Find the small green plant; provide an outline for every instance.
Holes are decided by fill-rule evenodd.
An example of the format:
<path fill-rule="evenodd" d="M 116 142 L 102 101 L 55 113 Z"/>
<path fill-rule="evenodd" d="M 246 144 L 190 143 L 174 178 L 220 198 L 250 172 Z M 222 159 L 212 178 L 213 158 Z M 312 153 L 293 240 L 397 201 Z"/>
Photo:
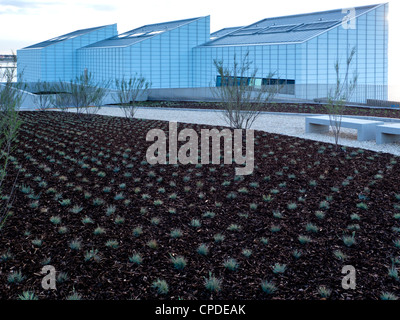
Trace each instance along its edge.
<path fill-rule="evenodd" d="M 226 237 L 222 234 L 218 233 L 214 235 L 214 240 L 217 244 L 218 243 L 222 242 L 225 238 Z"/>
<path fill-rule="evenodd" d="M 56 225 L 61 223 L 61 219 L 60 216 L 53 216 L 51 217 L 50 218 L 50 222 Z"/>
<path fill-rule="evenodd" d="M 135 237 L 139 237 L 143 232 L 142 227 L 140 226 L 136 227 L 132 230 L 134 231 L 132 232 Z"/>
<path fill-rule="evenodd" d="M 147 246 L 152 249 L 154 249 L 158 248 L 158 244 L 156 240 L 152 239 L 153 240 L 149 240 L 147 243 Z"/>
<path fill-rule="evenodd" d="M 30 291 L 25 291 L 20 295 L 18 295 L 18 299 L 21 300 L 38 300 L 38 298 L 35 294 L 34 292 Z"/>
<path fill-rule="evenodd" d="M 295 259 L 299 259 L 302 255 L 302 254 L 301 250 L 294 249 L 296 250 L 293 250 L 292 254 Z"/>
<path fill-rule="evenodd" d="M 72 292 L 68 297 L 67 295 L 66 300 L 71 301 L 77 300 L 81 300 L 82 298 L 82 296 L 77 292 L 76 291 L 74 287 Z"/>
<path fill-rule="evenodd" d="M 335 252 L 334 250 L 334 255 L 337 259 L 341 261 L 345 261 L 348 258 L 346 254 L 345 254 L 341 251 L 340 250 L 336 250 Z"/>
<path fill-rule="evenodd" d="M 275 285 L 272 281 L 265 280 L 261 282 L 261 287 L 264 293 L 265 292 L 267 294 L 273 294 L 277 291 L 277 287 Z"/>
<path fill-rule="evenodd" d="M 241 230 L 241 226 L 236 224 L 230 224 L 227 229 L 229 231 L 239 231 Z"/>
<path fill-rule="evenodd" d="M 200 220 L 196 219 L 192 219 L 190 223 L 191 226 L 195 228 L 199 228 L 201 227 L 201 223 Z"/>
<path fill-rule="evenodd" d="M 75 214 L 76 214 L 80 213 L 83 209 L 84 208 L 77 205 L 74 205 L 69 211 Z"/>
<path fill-rule="evenodd" d="M 101 235 L 106 233 L 105 229 L 99 226 L 94 230 L 93 234 L 94 233 L 96 235 Z"/>
<path fill-rule="evenodd" d="M 398 300 L 398 298 L 395 294 L 387 292 L 382 292 L 380 298 L 382 300 L 389 300 L 393 301 Z"/>
<path fill-rule="evenodd" d="M 219 292 L 221 289 L 222 280 L 215 277 L 215 275 L 214 277 L 210 271 L 209 274 L 208 278 L 205 277 L 205 288 L 210 291 L 213 292 Z"/>
<path fill-rule="evenodd" d="M 125 218 L 118 215 L 117 215 L 115 219 L 114 218 L 114 223 L 118 225 L 123 224 L 125 222 Z"/>
<path fill-rule="evenodd" d="M 187 263 L 187 260 L 182 256 L 176 256 L 176 257 L 170 254 L 172 265 L 173 263 L 174 268 L 178 270 L 182 270 L 186 267 Z"/>
<path fill-rule="evenodd" d="M 271 225 L 270 230 L 272 233 L 276 233 L 280 231 L 281 229 L 282 228 L 278 225 Z"/>
<path fill-rule="evenodd" d="M 355 238 L 355 232 L 353 232 L 351 236 L 347 235 L 344 235 L 342 238 L 344 244 L 348 247 L 349 247 L 355 244 L 356 243 Z"/>
<path fill-rule="evenodd" d="M 398 270 L 396 269 L 394 265 L 392 265 L 392 267 L 388 269 L 388 273 L 389 277 L 394 278 L 397 282 L 399 279 Z"/>
<path fill-rule="evenodd" d="M 152 287 L 156 289 L 158 294 L 166 295 L 168 293 L 169 289 L 167 282 L 164 280 L 157 279 L 157 280 L 152 283 Z"/>
<path fill-rule="evenodd" d="M 74 240 L 72 240 L 69 244 L 70 249 L 75 250 L 80 250 L 82 246 L 82 244 L 80 240 L 76 239 Z"/>
<path fill-rule="evenodd" d="M 31 241 L 34 246 L 41 247 L 43 243 L 44 242 L 40 239 L 34 239 Z"/>
<path fill-rule="evenodd" d="M 306 244 L 311 242 L 313 240 L 310 237 L 302 235 L 299 235 L 298 239 L 301 244 Z"/>
<path fill-rule="evenodd" d="M 133 253 L 132 256 L 129 257 L 129 262 L 133 263 L 134 264 L 140 265 L 143 261 L 143 260 L 142 256 L 138 253 Z"/>
<path fill-rule="evenodd" d="M 332 291 L 328 288 L 324 286 L 320 286 L 318 289 L 318 291 L 319 295 L 323 298 L 328 298 L 331 294 Z"/>
<path fill-rule="evenodd" d="M 58 202 L 62 205 L 60 206 L 69 206 L 71 204 L 71 200 L 69 199 L 64 199 Z"/>
<path fill-rule="evenodd" d="M 330 205 L 328 201 L 324 200 L 325 201 L 321 201 L 319 205 L 319 208 L 325 210 L 329 209 L 330 207 Z"/>
<path fill-rule="evenodd" d="M 116 206 L 114 205 L 110 205 L 106 207 L 105 212 L 106 210 L 106 215 L 108 216 L 113 215 L 116 211 Z"/>
<path fill-rule="evenodd" d="M 170 236 L 173 238 L 180 238 L 182 235 L 182 231 L 179 229 L 174 229 L 170 232 Z"/>
<path fill-rule="evenodd" d="M 83 218 L 81 219 L 83 220 L 81 220 L 83 224 L 93 224 L 94 222 L 90 217 L 86 216 Z"/>
<path fill-rule="evenodd" d="M 25 278 L 20 271 L 14 271 L 16 272 L 12 272 L 8 275 L 7 280 L 8 283 L 18 283 L 22 282 Z"/>
<path fill-rule="evenodd" d="M 119 242 L 116 240 L 108 240 L 105 244 L 106 246 L 111 248 L 113 249 L 117 249 L 119 246 Z"/>
<path fill-rule="evenodd" d="M 368 205 L 362 202 L 360 203 L 359 203 L 355 206 L 358 208 L 364 210 L 368 210 Z"/>
<path fill-rule="evenodd" d="M 315 233 L 319 231 L 317 230 L 319 230 L 317 226 L 311 223 L 307 223 L 306 228 L 305 228 L 307 232 L 311 232 Z"/>
<path fill-rule="evenodd" d="M 273 273 L 279 274 L 283 274 L 286 270 L 286 265 L 284 264 L 276 263 L 273 267 Z"/>
<path fill-rule="evenodd" d="M 297 204 L 292 202 L 287 204 L 287 208 L 290 210 L 294 210 L 297 209 Z"/>
<path fill-rule="evenodd" d="M 200 244 L 197 249 L 197 253 L 199 253 L 199 254 L 204 256 L 208 255 L 209 251 L 209 247 L 205 244 Z"/>
<path fill-rule="evenodd" d="M 246 257 L 247 258 L 249 258 L 252 254 L 252 250 L 248 249 L 243 249 L 242 251 L 242 255 Z"/>
<path fill-rule="evenodd" d="M 223 264 L 224 267 L 230 271 L 236 271 L 238 269 L 239 265 L 237 261 L 235 260 L 237 259 L 230 258 L 226 260 L 225 260 Z"/>
<path fill-rule="evenodd" d="M 99 254 L 98 253 L 98 249 L 92 249 L 90 250 L 85 252 L 84 257 L 84 261 L 91 261 L 100 262 L 101 260 L 101 258 Z"/>

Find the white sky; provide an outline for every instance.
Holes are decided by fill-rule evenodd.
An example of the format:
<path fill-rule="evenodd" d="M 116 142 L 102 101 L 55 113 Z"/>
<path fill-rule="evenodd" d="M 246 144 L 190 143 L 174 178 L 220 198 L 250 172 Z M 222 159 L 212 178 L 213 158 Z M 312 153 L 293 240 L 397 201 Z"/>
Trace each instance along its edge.
<path fill-rule="evenodd" d="M 248 25 L 264 18 L 367 5 L 386 2 L 382 0 L 338 0 L 334 1 L 298 0 L 282 0 L 278 1 L 266 0 L 137 0 L 130 1 L 122 0 L 0 0 L 0 53 L 9 53 L 23 47 L 80 29 L 116 23 L 120 33 L 148 24 L 210 15 L 211 26 L 211 32 L 227 27 Z M 400 59 L 396 59 L 400 53 L 400 42 L 397 38 L 400 31 L 400 0 L 385 1 L 390 5 L 389 25 L 389 84 L 400 85 Z"/>

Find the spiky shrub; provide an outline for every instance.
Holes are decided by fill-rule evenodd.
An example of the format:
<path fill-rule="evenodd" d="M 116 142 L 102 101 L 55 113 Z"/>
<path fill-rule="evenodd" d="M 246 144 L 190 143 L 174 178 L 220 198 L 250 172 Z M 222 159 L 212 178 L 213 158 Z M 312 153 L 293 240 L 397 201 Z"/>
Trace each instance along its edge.
<path fill-rule="evenodd" d="M 170 255 L 170 259 L 172 264 L 173 264 L 174 268 L 178 270 L 182 270 L 186 267 L 187 263 L 187 260 L 182 256 L 174 256 Z"/>
<path fill-rule="evenodd" d="M 43 243 L 44 242 L 40 239 L 34 239 L 31 241 L 34 246 L 41 247 Z"/>
<path fill-rule="evenodd" d="M 345 254 L 341 251 L 340 250 L 336 250 L 335 252 L 334 250 L 334 255 L 336 258 L 337 259 L 341 261 L 345 261 L 348 258 L 346 254 Z"/>
<path fill-rule="evenodd" d="M 272 281 L 265 280 L 261 282 L 261 287 L 264 293 L 265 292 L 267 294 L 273 294 L 277 291 L 277 287 L 275 285 Z"/>
<path fill-rule="evenodd" d="M 318 291 L 319 295 L 323 298 L 328 298 L 331 294 L 331 289 L 330 289 L 325 286 L 320 286 L 318 289 Z"/>
<path fill-rule="evenodd" d="M 124 114 L 127 119 L 134 119 L 135 114 L 137 109 L 136 102 L 140 94 L 144 94 L 147 92 L 151 85 L 144 77 L 138 77 L 136 76 L 127 80 L 124 78 L 115 80 L 115 86 L 117 90 L 113 97 L 115 102 L 119 105 Z"/>
<path fill-rule="evenodd" d="M 74 240 L 72 240 L 69 245 L 70 249 L 75 250 L 80 250 L 82 246 L 82 244 L 80 240 L 76 239 Z"/>
<path fill-rule="evenodd" d="M 143 260 L 142 256 L 138 253 L 134 252 L 129 258 L 129 262 L 134 263 L 132 264 L 140 265 L 143 261 Z"/>
<path fill-rule="evenodd" d="M 239 265 L 236 259 L 232 258 L 229 258 L 224 261 L 223 265 L 227 270 L 232 271 L 236 271 L 238 269 Z"/>
<path fill-rule="evenodd" d="M 152 239 L 153 240 L 149 240 L 147 243 L 147 246 L 152 249 L 154 249 L 158 248 L 158 244 L 156 240 Z"/>
<path fill-rule="evenodd" d="M 299 242 L 302 244 L 306 244 L 311 242 L 313 240 L 310 237 L 302 235 L 301 234 L 298 238 Z"/>
<path fill-rule="evenodd" d="M 99 262 L 101 261 L 101 257 L 98 253 L 98 249 L 92 249 L 90 250 L 85 252 L 84 257 L 84 261 L 92 261 Z"/>
<path fill-rule="evenodd" d="M 295 259 L 299 259 L 302 255 L 302 254 L 301 250 L 294 249 L 296 250 L 293 250 L 292 254 Z"/>
<path fill-rule="evenodd" d="M 94 230 L 93 234 L 97 235 L 101 235 L 106 233 L 105 229 L 99 226 Z"/>
<path fill-rule="evenodd" d="M 168 294 L 169 288 L 169 287 L 166 281 L 158 279 L 152 283 L 152 287 L 156 289 L 157 289 L 157 293 L 160 294 L 164 295 Z"/>
<path fill-rule="evenodd" d="M 113 249 L 117 249 L 119 246 L 119 242 L 116 240 L 109 240 L 104 244 L 108 247 Z"/>
<path fill-rule="evenodd" d="M 22 282 L 25 278 L 20 271 L 15 271 L 17 272 L 13 272 L 8 275 L 7 280 L 8 283 L 18 283 Z"/>
<path fill-rule="evenodd" d="M 143 232 L 142 227 L 139 226 L 134 228 L 132 233 L 135 237 L 139 237 Z"/>
<path fill-rule="evenodd" d="M 178 238 L 182 237 L 182 231 L 179 229 L 173 229 L 172 231 L 171 229 L 170 236 L 172 238 Z"/>
<path fill-rule="evenodd" d="M 252 250 L 248 249 L 243 249 L 241 252 L 243 256 L 246 256 L 244 257 L 249 258 L 252 254 Z"/>
<path fill-rule="evenodd" d="M 214 240 L 217 244 L 218 243 L 222 242 L 225 238 L 225 236 L 219 233 L 218 233 L 214 235 Z"/>
<path fill-rule="evenodd" d="M 197 253 L 199 253 L 199 254 L 204 256 L 208 255 L 209 251 L 209 247 L 205 244 L 200 244 L 197 249 Z"/>
<path fill-rule="evenodd" d="M 38 298 L 35 294 L 34 292 L 30 291 L 24 291 L 22 294 L 18 295 L 18 299 L 21 300 L 38 300 Z"/>
<path fill-rule="evenodd" d="M 286 270 L 286 265 L 284 264 L 276 263 L 273 267 L 273 273 L 279 274 L 283 274 Z"/>
<path fill-rule="evenodd" d="M 382 300 L 390 300 L 394 301 L 399 299 L 398 298 L 395 294 L 388 292 L 382 292 L 380 298 Z"/>
<path fill-rule="evenodd" d="M 213 276 L 211 272 L 209 272 L 209 274 L 208 278 L 204 277 L 205 282 L 204 284 L 206 289 L 212 292 L 217 292 L 221 291 L 222 280 Z"/>
<path fill-rule="evenodd" d="M 344 235 L 342 238 L 344 244 L 348 247 L 349 247 L 355 244 L 356 243 L 355 238 L 355 232 L 353 232 L 351 236 L 347 235 Z"/>
<path fill-rule="evenodd" d="M 82 296 L 77 292 L 76 291 L 74 287 L 72 292 L 68 297 L 67 295 L 66 300 L 71 301 L 77 300 L 81 300 L 82 298 Z"/>

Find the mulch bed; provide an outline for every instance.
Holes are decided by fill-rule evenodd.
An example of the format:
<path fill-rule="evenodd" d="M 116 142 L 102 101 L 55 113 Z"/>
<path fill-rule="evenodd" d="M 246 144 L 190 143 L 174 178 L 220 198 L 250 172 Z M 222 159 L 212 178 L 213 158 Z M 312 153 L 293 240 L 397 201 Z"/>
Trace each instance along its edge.
<path fill-rule="evenodd" d="M 327 299 L 379 299 L 384 291 L 400 296 L 400 282 L 388 273 L 389 268 L 397 268 L 400 249 L 393 243 L 399 236 L 400 201 L 395 197 L 399 192 L 400 158 L 392 155 L 350 148 L 335 150 L 335 145 L 257 131 L 255 135 L 255 169 L 252 175 L 235 177 L 235 165 L 149 165 L 146 161 L 146 150 L 153 143 L 145 141 L 149 129 L 158 128 L 168 132 L 168 122 L 84 115 L 56 112 L 21 112 L 23 123 L 5 187 L 6 195 L 20 168 L 12 213 L 0 233 L 0 299 L 16 299 L 24 291 L 32 291 L 40 299 L 65 299 L 75 291 L 84 299 L 241 299 L 248 300 L 291 299 L 314 300 L 324 298 L 318 290 L 322 285 L 332 291 Z M 41 285 L 43 265 L 54 265 L 58 275 L 63 273 L 69 276 L 57 282 L 57 290 L 44 290 Z M 356 270 L 356 290 L 342 288 L 342 267 L 351 264 Z M 205 279 L 211 274 L 221 280 L 221 291 L 213 292 L 205 289 Z M 160 294 L 152 285 L 157 279 L 166 280 L 169 289 L 167 294 Z M 183 256 L 188 264 L 181 270 L 175 269 L 170 256 Z M 264 279 L 273 282 L 277 290 L 272 294 L 265 293 L 260 286 Z M 205 125 L 179 124 L 178 130 L 193 128 L 200 134 L 202 128 L 213 128 Z M 228 258 L 235 258 L 238 264 L 237 270 L 230 271 L 223 265 Z M 200 244 L 207 244 L 210 252 L 205 257 L 196 252 Z M 21 282 L 9 282 L 9 275 L 20 271 L 23 277 Z M 140 266 L 129 261 L 133 253 L 139 253 L 143 260 Z M 355 243 L 350 246 L 344 244 L 342 237 L 354 234 Z M 85 259 L 85 253 L 95 249 L 100 259 Z M 287 266 L 283 273 L 274 272 L 275 263 Z M 71 240 L 81 241 L 80 249 L 70 249 Z M 170 237 L 173 229 L 180 229 L 181 237 Z M 308 236 L 311 242 L 301 243 L 298 236 Z M 113 248 L 105 244 L 114 239 L 119 247 Z M 97 227 L 104 228 L 105 234 L 93 234 Z M 83 208 L 78 214 L 69 211 L 75 206 Z M 215 234 L 223 234 L 223 241 L 215 242 Z M 132 230 L 141 226 L 142 233 L 136 236 Z M 156 240 L 156 248 L 148 247 L 149 240 Z M 201 226 L 192 226 L 192 219 L 198 219 Z M 338 251 L 347 257 L 344 261 L 338 258 Z M 252 250 L 247 258 L 243 253 L 244 249 Z M 95 198 L 102 199 L 104 203 L 95 205 Z M 296 250 L 302 254 L 297 258 L 292 254 Z M 115 213 L 106 210 L 115 205 Z M 62 218 L 58 225 L 54 217 Z M 121 199 L 114 197 L 122 192 Z"/>
<path fill-rule="evenodd" d="M 265 112 L 303 113 L 308 114 L 328 114 L 328 112 L 325 105 L 321 104 L 294 103 L 266 103 L 261 105 L 261 110 Z M 223 106 L 219 103 L 211 102 L 183 101 L 145 101 L 138 104 L 142 106 L 153 107 L 184 108 L 195 109 L 204 109 L 208 110 L 211 109 L 222 110 Z M 391 118 L 400 118 L 400 108 L 374 108 L 362 107 L 346 106 L 343 111 L 343 115 L 364 116 L 382 117 Z"/>

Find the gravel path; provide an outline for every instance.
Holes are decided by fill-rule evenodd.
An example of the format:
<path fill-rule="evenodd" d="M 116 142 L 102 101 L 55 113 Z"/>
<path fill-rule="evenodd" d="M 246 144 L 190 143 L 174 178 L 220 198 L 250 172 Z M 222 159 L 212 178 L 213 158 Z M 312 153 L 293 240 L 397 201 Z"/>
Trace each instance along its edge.
<path fill-rule="evenodd" d="M 267 132 L 280 134 L 318 141 L 334 143 L 334 137 L 332 133 L 326 134 L 305 134 L 305 119 L 306 115 L 283 115 L 267 113 L 262 113 L 253 124 L 252 129 L 261 130 Z M 222 111 L 212 110 L 199 110 L 187 109 L 165 108 L 159 108 L 139 107 L 135 116 L 138 118 L 158 120 L 174 121 L 184 123 L 190 123 L 214 125 L 227 125 L 222 115 Z M 367 141 L 361 142 L 357 141 L 357 131 L 352 129 L 342 128 L 340 137 L 339 144 L 346 146 L 365 149 L 380 152 L 389 153 L 400 156 L 400 143 L 378 145 L 373 141 Z M 117 107 L 103 107 L 97 114 L 113 116 L 124 116 L 122 111 Z"/>

